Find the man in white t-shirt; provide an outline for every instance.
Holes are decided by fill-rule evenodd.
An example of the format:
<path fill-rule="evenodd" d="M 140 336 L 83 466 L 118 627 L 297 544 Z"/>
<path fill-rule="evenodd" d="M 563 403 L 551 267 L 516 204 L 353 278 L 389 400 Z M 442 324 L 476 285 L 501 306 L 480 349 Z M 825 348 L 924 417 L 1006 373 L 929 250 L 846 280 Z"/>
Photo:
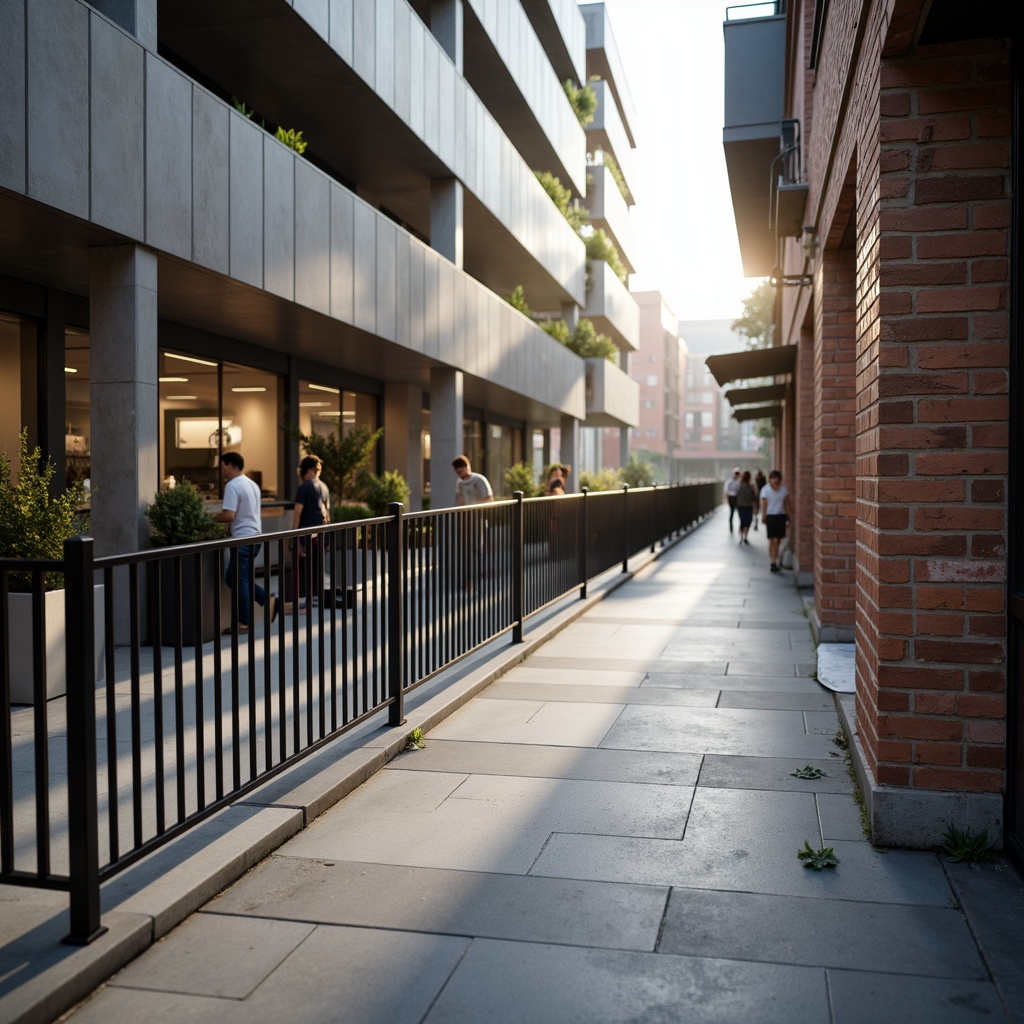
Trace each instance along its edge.
<path fill-rule="evenodd" d="M 774 470 L 769 475 L 768 484 L 760 491 L 762 518 L 766 526 L 771 562 L 770 568 L 773 573 L 779 572 L 778 555 L 781 540 L 786 536 L 787 525 L 790 519 L 790 499 L 788 490 L 782 483 L 781 471 Z"/>
<path fill-rule="evenodd" d="M 730 510 L 729 515 L 729 532 L 733 533 L 733 519 L 737 509 L 736 497 L 741 485 L 741 471 L 739 467 L 735 467 L 733 471 L 731 478 L 726 481 L 724 488 L 724 494 L 729 505 Z"/>
<path fill-rule="evenodd" d="M 232 538 L 255 537 L 262 533 L 261 511 L 261 492 L 256 483 L 244 474 L 244 458 L 238 452 L 225 452 L 221 458 L 221 470 L 226 481 L 223 502 L 223 511 L 214 516 L 216 521 L 227 523 Z M 269 602 L 271 623 L 277 616 L 278 598 L 274 595 L 267 596 L 263 587 L 255 583 L 250 594 L 250 574 L 251 564 L 258 554 L 258 544 L 242 544 L 231 548 L 225 578 L 227 585 L 234 589 L 236 557 L 238 578 L 238 601 L 233 603 L 235 624 L 224 629 L 225 636 L 235 631 L 245 633 L 249 631 L 253 597 L 261 607 Z"/>
<path fill-rule="evenodd" d="M 460 455 L 453 461 L 452 465 L 457 477 L 455 492 L 456 506 L 474 505 L 493 501 L 493 492 L 488 480 L 481 474 L 472 472 L 470 461 L 466 455 Z"/>

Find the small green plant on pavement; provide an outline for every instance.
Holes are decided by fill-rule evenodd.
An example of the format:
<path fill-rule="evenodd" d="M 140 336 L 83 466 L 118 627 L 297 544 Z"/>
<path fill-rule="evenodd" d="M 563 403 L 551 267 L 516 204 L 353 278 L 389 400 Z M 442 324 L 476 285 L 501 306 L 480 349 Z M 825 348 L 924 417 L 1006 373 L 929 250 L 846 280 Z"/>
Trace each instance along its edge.
<path fill-rule="evenodd" d="M 826 776 L 825 771 L 820 768 L 808 764 L 790 773 L 791 776 L 803 779 L 816 779 Z"/>
<path fill-rule="evenodd" d="M 822 870 L 828 868 L 835 868 L 839 862 L 832 847 L 823 847 L 815 850 L 810 847 L 809 842 L 805 840 L 804 848 L 798 852 L 798 859 L 802 861 L 805 868 L 812 868 L 816 870 Z"/>
<path fill-rule="evenodd" d="M 404 750 L 409 751 L 424 749 L 426 745 L 422 729 L 417 727 L 409 735 Z"/>
<path fill-rule="evenodd" d="M 990 841 L 987 829 L 976 834 L 969 825 L 965 831 L 952 824 L 949 824 L 943 837 L 942 850 L 953 864 L 963 862 L 974 864 L 991 859 L 994 855 L 994 843 Z"/>

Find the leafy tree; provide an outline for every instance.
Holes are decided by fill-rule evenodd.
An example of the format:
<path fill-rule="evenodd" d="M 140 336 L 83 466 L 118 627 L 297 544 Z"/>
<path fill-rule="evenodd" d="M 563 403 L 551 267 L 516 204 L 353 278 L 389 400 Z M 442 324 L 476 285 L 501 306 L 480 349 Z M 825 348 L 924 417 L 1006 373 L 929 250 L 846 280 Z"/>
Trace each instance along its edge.
<path fill-rule="evenodd" d="M 746 338 L 748 349 L 765 348 L 771 346 L 774 330 L 774 311 L 776 288 L 766 279 L 753 290 L 749 296 L 743 300 L 743 315 L 732 323 L 732 330 Z"/>
<path fill-rule="evenodd" d="M 649 487 L 654 483 L 654 470 L 650 463 L 640 458 L 636 452 L 631 452 L 628 464 L 620 469 L 619 474 L 621 480 L 632 488 Z"/>
<path fill-rule="evenodd" d="M 508 494 L 513 494 L 517 491 L 522 491 L 526 498 L 542 495 L 545 489 L 534 482 L 534 475 L 533 468 L 528 462 L 519 462 L 509 467 L 504 473 L 504 479 Z"/>
<path fill-rule="evenodd" d="M 63 542 L 77 535 L 86 527 L 78 514 L 87 497 L 84 485 L 80 480 L 74 481 L 62 495 L 50 495 L 50 484 L 55 471 L 52 461 L 43 458 L 40 447 L 28 450 L 26 427 L 19 434 L 19 472 L 17 485 L 12 482 L 11 465 L 6 452 L 0 452 L 0 558 L 63 559 Z M 11 572 L 8 578 L 11 591 L 28 593 L 33 585 L 31 573 Z M 54 590 L 63 587 L 63 576 L 59 573 L 45 573 L 43 589 Z"/>
<path fill-rule="evenodd" d="M 383 429 L 372 431 L 366 427 L 360 426 L 341 436 L 336 430 L 326 436 L 318 433 L 306 434 L 290 424 L 285 424 L 285 430 L 289 437 L 299 442 L 309 454 L 319 457 L 322 462 L 322 477 L 335 503 L 342 504 L 357 496 L 357 486 L 360 472 L 368 463 L 375 447 L 383 433 Z"/>

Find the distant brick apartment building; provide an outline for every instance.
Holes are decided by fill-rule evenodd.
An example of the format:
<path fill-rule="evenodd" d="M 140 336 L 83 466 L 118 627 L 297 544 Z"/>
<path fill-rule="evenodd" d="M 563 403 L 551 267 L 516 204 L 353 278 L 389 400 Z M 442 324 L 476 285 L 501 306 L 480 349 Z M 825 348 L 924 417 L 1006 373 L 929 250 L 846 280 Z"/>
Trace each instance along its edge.
<path fill-rule="evenodd" d="M 748 352 L 714 363 L 719 380 L 741 380 L 769 368 L 784 395 L 775 410 L 781 463 L 797 494 L 795 550 L 801 571 L 814 579 L 815 627 L 821 637 L 856 642 L 856 756 L 876 840 L 895 845 L 934 845 L 948 824 L 987 831 L 1019 859 L 1024 851 L 1024 781 L 1021 641 L 1024 610 L 1020 483 L 1009 467 L 1022 465 L 1020 263 L 1013 257 L 1020 219 L 1020 75 L 1012 76 L 1011 5 L 933 0 L 789 0 L 768 17 L 726 23 L 726 154 L 746 273 L 773 275 L 780 281 L 775 346 L 755 368 Z"/>
<path fill-rule="evenodd" d="M 659 481 L 670 482 L 701 478 L 723 478 L 737 463 L 752 470 L 761 464 L 761 439 L 756 435 L 753 422 L 741 423 L 732 418 L 732 409 L 705 364 L 706 355 L 735 347 L 738 338 L 731 330 L 731 320 L 678 321 L 658 291 L 632 293 L 640 309 L 640 348 L 630 358 L 630 371 L 640 390 L 639 424 L 629 432 L 629 449 L 653 464 Z M 620 465 L 620 430 L 605 430 L 603 444 L 603 465 Z"/>

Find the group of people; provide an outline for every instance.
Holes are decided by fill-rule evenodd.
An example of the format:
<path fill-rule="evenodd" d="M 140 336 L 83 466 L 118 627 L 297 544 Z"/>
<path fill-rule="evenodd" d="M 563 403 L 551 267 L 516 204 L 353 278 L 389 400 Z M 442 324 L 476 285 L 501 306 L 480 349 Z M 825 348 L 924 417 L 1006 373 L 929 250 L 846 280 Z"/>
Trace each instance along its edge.
<path fill-rule="evenodd" d="M 723 488 L 729 507 L 729 532 L 734 533 L 734 516 L 739 518 L 739 545 L 749 545 L 749 532 L 752 524 L 757 531 L 758 512 L 765 527 L 769 545 L 770 571 L 774 573 L 781 571 L 779 552 L 782 540 L 786 537 L 787 527 L 791 517 L 789 490 L 782 483 L 782 473 L 778 470 L 773 470 L 766 479 L 759 469 L 753 478 L 749 471 L 742 471 L 737 466 Z"/>

